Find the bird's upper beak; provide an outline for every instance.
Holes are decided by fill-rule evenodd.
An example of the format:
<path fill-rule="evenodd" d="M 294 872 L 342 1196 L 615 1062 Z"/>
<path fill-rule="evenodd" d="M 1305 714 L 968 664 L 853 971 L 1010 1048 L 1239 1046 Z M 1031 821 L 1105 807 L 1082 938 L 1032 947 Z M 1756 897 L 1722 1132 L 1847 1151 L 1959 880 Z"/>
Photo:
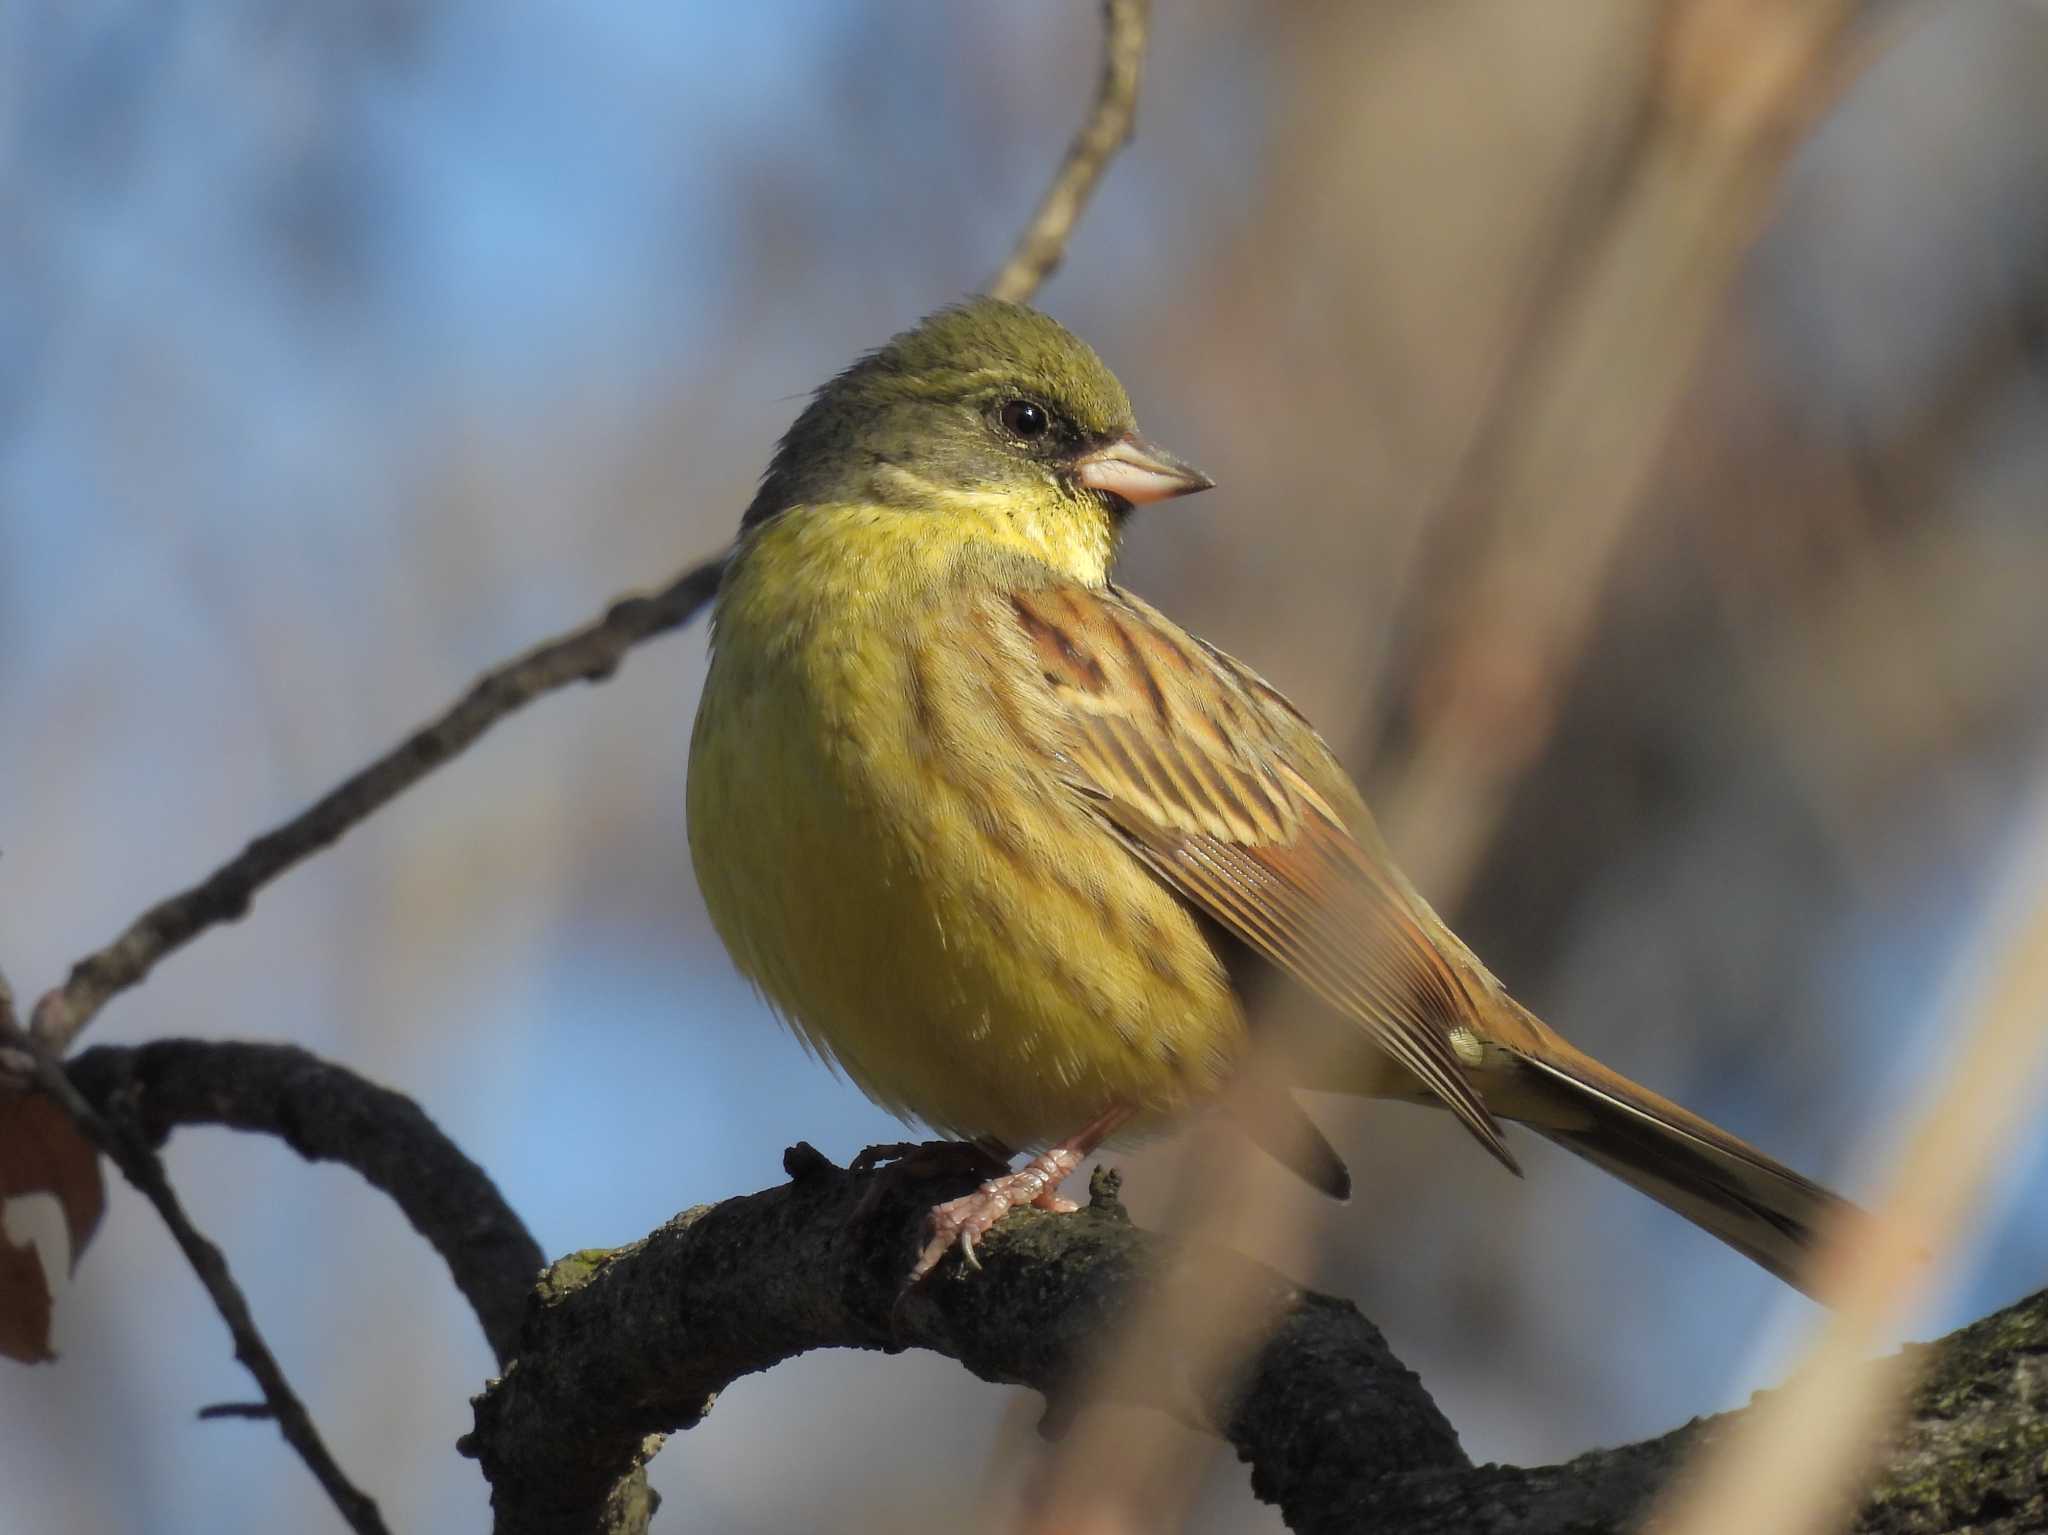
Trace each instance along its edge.
<path fill-rule="evenodd" d="M 1074 477 L 1078 484 L 1116 496 L 1132 505 L 1146 504 L 1213 488 L 1213 480 L 1189 464 L 1133 433 L 1085 454 L 1074 461 Z"/>

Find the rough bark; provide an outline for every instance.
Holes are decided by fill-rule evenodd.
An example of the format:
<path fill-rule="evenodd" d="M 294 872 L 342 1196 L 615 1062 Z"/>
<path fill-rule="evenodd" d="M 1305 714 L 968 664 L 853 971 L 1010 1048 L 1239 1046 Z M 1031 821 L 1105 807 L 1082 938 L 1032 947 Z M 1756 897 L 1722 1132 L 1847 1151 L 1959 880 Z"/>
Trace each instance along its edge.
<path fill-rule="evenodd" d="M 725 1383 L 816 1347 L 927 1348 L 956 1359 L 986 1381 L 1027 1384 L 1046 1393 L 1057 1423 L 1070 1387 L 1103 1339 L 1155 1283 L 1198 1282 L 1228 1264 L 1252 1301 L 1242 1309 L 1249 1326 L 1275 1329 L 1239 1377 L 1223 1380 L 1178 1379 L 1154 1405 L 1224 1434 L 1252 1465 L 1262 1495 L 1307 1510 L 1327 1500 L 1333 1442 L 1375 1467 L 1464 1467 L 1454 1432 L 1374 1328 L 1347 1302 L 1304 1292 L 1279 1275 L 1227 1252 L 1205 1253 L 1196 1269 L 1160 1263 L 1163 1241 L 1130 1225 L 1114 1196 L 1114 1176 L 1097 1175 L 1090 1208 L 1076 1216 L 1013 1215 L 983 1243 L 979 1273 L 950 1262 L 924 1287 L 899 1295 L 929 1203 L 972 1185 L 973 1173 L 918 1177 L 920 1169 L 849 1173 L 800 1145 L 786 1159 L 793 1181 L 779 1188 L 686 1212 L 639 1243 L 558 1263 L 534 1300 L 518 1360 L 477 1399 L 477 1430 L 463 1442 L 491 1479 L 499 1532 L 631 1529 L 607 1516 L 609 1490 L 645 1460 L 663 1432 L 698 1422 Z"/>
<path fill-rule="evenodd" d="M 686 1212 L 638 1244 L 557 1263 L 532 1302 L 517 1362 L 476 1400 L 477 1430 L 463 1442 L 492 1480 L 499 1532 L 645 1529 L 646 1502 L 621 1499 L 666 1432 L 699 1422 L 725 1383 L 816 1347 L 932 1348 L 990 1381 L 1031 1385 L 1049 1397 L 1048 1423 L 1061 1423 L 1076 1373 L 1130 1308 L 1156 1302 L 1155 1284 L 1202 1281 L 1224 1263 L 1244 1270 L 1260 1303 L 1244 1308 L 1249 1363 L 1230 1380 L 1186 1381 L 1152 1404 L 1225 1437 L 1249 1466 L 1254 1490 L 1301 1532 L 1397 1531 L 1404 1535 L 1582 1535 L 1631 1529 L 1689 1451 L 1736 1415 L 1694 1423 L 1662 1437 L 1541 1468 L 1472 1467 L 1427 1393 L 1351 1303 L 1301 1290 L 1280 1276 L 1224 1251 L 1168 1266 L 1164 1240 L 1130 1226 L 1115 1198 L 1114 1179 L 1097 1176 L 1090 1209 L 1074 1217 L 1014 1214 L 984 1243 L 979 1274 L 948 1263 L 928 1286 L 898 1299 L 922 1210 L 955 1182 L 843 1171 L 803 1146 L 790 1152 L 791 1184 Z M 2048 1529 L 2048 1291 L 1936 1343 L 1920 1390 L 1853 1528 L 1871 1535 Z"/>

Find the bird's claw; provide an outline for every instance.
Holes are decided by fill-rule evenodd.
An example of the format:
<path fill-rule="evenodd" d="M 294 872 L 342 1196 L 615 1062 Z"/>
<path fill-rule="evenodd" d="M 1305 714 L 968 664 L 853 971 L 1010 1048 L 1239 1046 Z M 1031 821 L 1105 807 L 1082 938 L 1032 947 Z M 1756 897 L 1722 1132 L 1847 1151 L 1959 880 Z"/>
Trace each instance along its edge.
<path fill-rule="evenodd" d="M 930 1234 L 906 1283 L 914 1286 L 932 1271 L 956 1243 L 967 1267 L 978 1272 L 982 1267 L 975 1247 L 978 1241 L 1014 1208 L 1029 1207 L 1060 1214 L 1074 1213 L 1079 1205 L 1057 1194 L 1057 1185 L 1080 1166 L 1081 1154 L 1063 1147 L 1039 1155 L 1020 1169 L 986 1181 L 971 1194 L 934 1206 L 929 1215 Z"/>

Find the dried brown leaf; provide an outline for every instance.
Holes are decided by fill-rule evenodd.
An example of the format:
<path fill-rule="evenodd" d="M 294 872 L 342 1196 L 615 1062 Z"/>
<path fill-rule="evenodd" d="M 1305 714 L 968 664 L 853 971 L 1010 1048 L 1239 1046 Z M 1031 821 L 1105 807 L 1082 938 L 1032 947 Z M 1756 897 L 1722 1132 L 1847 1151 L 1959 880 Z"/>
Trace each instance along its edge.
<path fill-rule="evenodd" d="M 104 1212 L 105 1192 L 98 1153 L 58 1105 L 40 1093 L 0 1099 L 0 1203 L 27 1195 L 50 1194 L 60 1203 L 69 1236 L 71 1266 L 75 1269 Z M 15 1244 L 0 1233 L 0 1355 L 31 1363 L 49 1360 L 52 1302 L 43 1266 L 33 1246 Z"/>

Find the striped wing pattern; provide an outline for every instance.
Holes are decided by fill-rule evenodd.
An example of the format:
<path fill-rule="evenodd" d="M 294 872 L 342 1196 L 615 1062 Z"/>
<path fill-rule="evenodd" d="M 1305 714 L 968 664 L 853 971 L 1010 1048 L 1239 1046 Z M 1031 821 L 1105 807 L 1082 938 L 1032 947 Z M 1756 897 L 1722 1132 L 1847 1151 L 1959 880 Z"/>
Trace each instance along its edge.
<path fill-rule="evenodd" d="M 1407 896 L 1312 781 L 1343 783 L 1341 770 L 1301 716 L 1255 674 L 1121 590 L 1058 584 L 1008 595 L 1012 615 L 1053 696 L 1058 741 L 1052 744 L 1076 786 L 1139 855 L 1174 890 L 1363 1027 L 1375 1043 L 1445 1102 L 1494 1155 L 1514 1169 L 1497 1123 L 1464 1074 L 1450 1041 L 1450 1028 L 1475 1012 L 1463 981 L 1430 939 Z"/>

